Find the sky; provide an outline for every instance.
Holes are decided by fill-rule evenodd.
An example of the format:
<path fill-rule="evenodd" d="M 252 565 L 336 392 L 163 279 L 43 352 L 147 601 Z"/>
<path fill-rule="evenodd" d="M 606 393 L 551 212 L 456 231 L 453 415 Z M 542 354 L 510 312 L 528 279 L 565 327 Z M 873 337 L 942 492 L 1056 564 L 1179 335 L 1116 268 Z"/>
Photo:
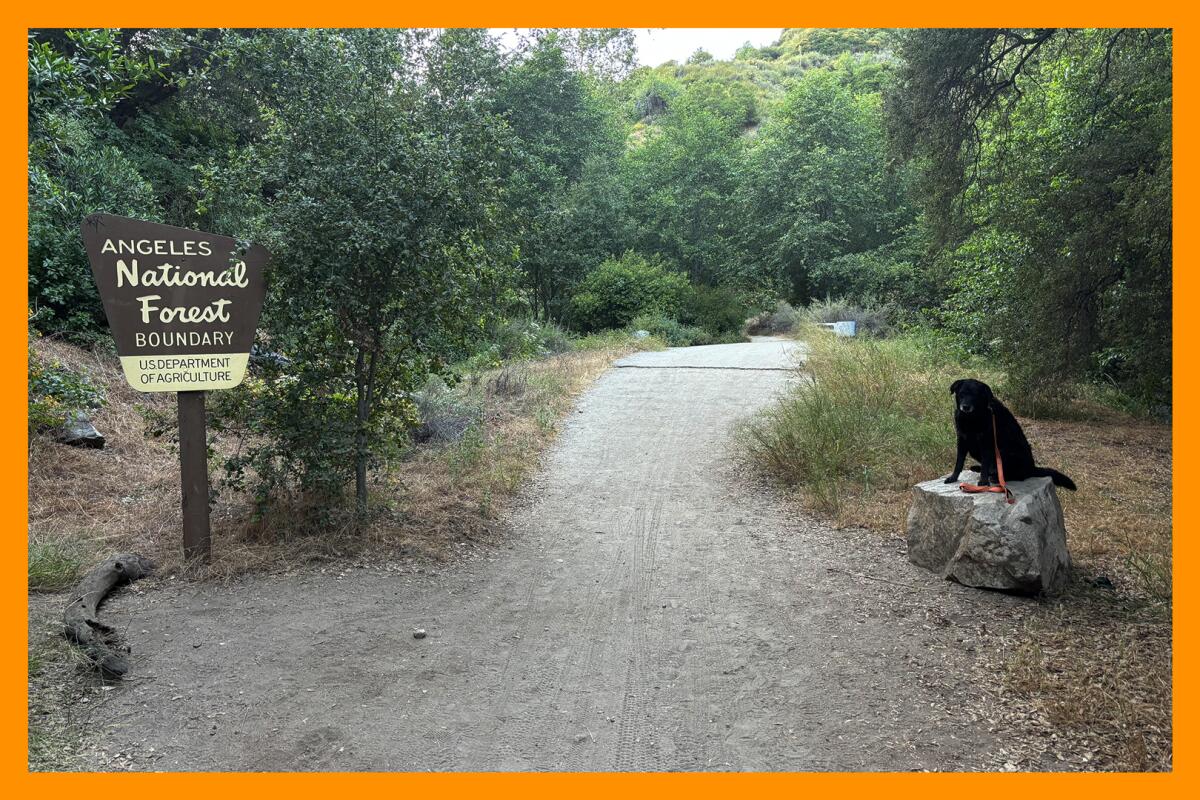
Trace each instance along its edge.
<path fill-rule="evenodd" d="M 638 63 L 647 66 L 656 66 L 670 60 L 683 62 L 698 48 L 704 48 L 717 59 L 726 60 L 731 59 L 738 48 L 748 41 L 757 47 L 770 44 L 780 37 L 782 29 L 722 28 L 668 28 L 664 29 L 635 29 L 638 49 Z"/>
<path fill-rule="evenodd" d="M 717 59 L 726 60 L 731 59 L 738 48 L 748 41 L 757 47 L 770 44 L 779 38 L 783 28 L 764 29 L 760 28 L 664 28 L 652 29 L 640 28 L 634 29 L 638 52 L 638 64 L 646 66 L 657 66 L 669 60 L 675 60 L 682 63 L 698 48 L 704 48 Z M 514 37 L 513 29 L 492 29 L 505 42 Z"/>

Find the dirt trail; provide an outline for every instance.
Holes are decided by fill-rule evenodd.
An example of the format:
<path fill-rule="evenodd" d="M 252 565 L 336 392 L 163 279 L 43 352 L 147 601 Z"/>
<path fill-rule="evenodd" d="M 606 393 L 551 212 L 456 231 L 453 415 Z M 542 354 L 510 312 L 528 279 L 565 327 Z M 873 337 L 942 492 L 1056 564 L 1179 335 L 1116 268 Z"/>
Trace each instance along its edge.
<path fill-rule="evenodd" d="M 463 559 L 435 571 L 378 566 L 244 579 L 229 586 L 162 583 L 151 591 L 119 595 L 108 605 L 107 618 L 126 629 L 134 652 L 132 680 L 97 695 L 92 768 L 170 770 L 877 770 L 995 768 L 1004 740 L 981 718 L 974 645 L 978 620 L 1022 601 L 944 583 L 906 563 L 899 542 L 829 529 L 787 510 L 771 492 L 754 488 L 729 456 L 732 425 L 765 404 L 791 379 L 791 342 L 760 341 L 635 355 L 618 363 L 583 396 L 517 511 L 501 546 L 463 547 Z M 413 639 L 416 625 L 428 629 L 427 639 Z"/>

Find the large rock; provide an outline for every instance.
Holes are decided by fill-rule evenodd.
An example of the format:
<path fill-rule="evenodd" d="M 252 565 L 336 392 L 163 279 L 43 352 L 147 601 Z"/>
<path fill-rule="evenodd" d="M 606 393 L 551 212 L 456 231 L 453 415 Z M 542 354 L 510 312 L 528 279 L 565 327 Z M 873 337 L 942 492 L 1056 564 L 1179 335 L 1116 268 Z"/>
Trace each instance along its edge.
<path fill-rule="evenodd" d="M 82 412 L 76 412 L 68 419 L 58 431 L 56 437 L 58 442 L 73 446 L 91 448 L 103 448 L 106 442 L 105 438 L 93 425 L 87 415 Z"/>
<path fill-rule="evenodd" d="M 1050 478 L 1038 478 L 1008 483 L 1017 501 L 1009 506 L 1001 493 L 964 494 L 957 484 L 945 484 L 942 477 L 915 485 L 907 522 L 908 555 L 911 561 L 965 585 L 1032 594 L 1057 591 L 1067 578 L 1070 562 L 1061 506 Z M 978 474 L 964 471 L 960 480 L 970 483 L 978 482 Z"/>

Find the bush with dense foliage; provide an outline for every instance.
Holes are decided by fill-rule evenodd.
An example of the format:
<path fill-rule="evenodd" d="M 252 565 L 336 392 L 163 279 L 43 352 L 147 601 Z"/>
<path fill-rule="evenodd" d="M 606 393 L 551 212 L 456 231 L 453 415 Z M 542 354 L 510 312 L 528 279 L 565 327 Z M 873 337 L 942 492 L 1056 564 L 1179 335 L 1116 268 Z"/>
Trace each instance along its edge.
<path fill-rule="evenodd" d="M 634 332 L 643 331 L 661 340 L 671 347 L 683 347 L 713 343 L 713 336 L 709 332 L 699 327 L 687 325 L 664 315 L 651 313 L 639 315 L 629 324 L 629 329 Z"/>
<path fill-rule="evenodd" d="M 31 349 L 29 354 L 28 373 L 28 423 L 31 431 L 51 430 L 60 427 L 77 412 L 100 407 L 104 402 L 104 392 L 87 376 L 55 361 L 42 358 Z"/>
<path fill-rule="evenodd" d="M 583 332 L 626 327 L 640 314 L 655 313 L 674 318 L 689 288 L 686 276 L 668 269 L 661 259 L 645 257 L 630 250 L 620 257 L 605 260 L 581 281 L 571 301 L 571 323 Z"/>
<path fill-rule="evenodd" d="M 497 367 L 509 362 L 544 357 L 569 351 L 573 346 L 571 335 L 565 329 L 553 322 L 540 322 L 534 319 L 523 317 L 512 319 L 491 321 L 481 339 L 471 345 L 473 352 L 453 366 L 456 372 L 476 372 Z"/>
<path fill-rule="evenodd" d="M 737 293 L 726 287 L 711 287 L 698 285 L 692 287 L 683 297 L 678 314 L 678 319 L 685 324 L 701 328 L 715 337 L 727 337 L 739 335 L 744 328 L 748 314 L 748 308 Z"/>
<path fill-rule="evenodd" d="M 99 211 L 153 219 L 157 217 L 153 187 L 139 173 L 129 154 L 121 147 L 123 136 L 108 114 L 140 83 L 158 74 L 151 51 L 141 55 L 125 54 L 117 45 L 118 34 L 110 30 L 75 30 L 62 32 L 53 40 L 29 38 L 29 158 L 28 181 L 29 219 L 29 298 L 37 313 L 36 322 L 41 328 L 88 338 L 104 330 L 104 317 L 83 247 L 79 224 L 87 214 Z"/>

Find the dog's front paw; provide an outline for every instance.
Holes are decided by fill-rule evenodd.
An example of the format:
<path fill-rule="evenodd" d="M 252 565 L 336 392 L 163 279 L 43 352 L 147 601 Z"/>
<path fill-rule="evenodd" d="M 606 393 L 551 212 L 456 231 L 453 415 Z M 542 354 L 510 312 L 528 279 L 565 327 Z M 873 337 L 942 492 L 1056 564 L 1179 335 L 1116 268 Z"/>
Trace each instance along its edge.
<path fill-rule="evenodd" d="M 944 479 L 944 484 L 950 484 L 955 483 L 959 480 L 957 475 L 950 475 Z"/>

